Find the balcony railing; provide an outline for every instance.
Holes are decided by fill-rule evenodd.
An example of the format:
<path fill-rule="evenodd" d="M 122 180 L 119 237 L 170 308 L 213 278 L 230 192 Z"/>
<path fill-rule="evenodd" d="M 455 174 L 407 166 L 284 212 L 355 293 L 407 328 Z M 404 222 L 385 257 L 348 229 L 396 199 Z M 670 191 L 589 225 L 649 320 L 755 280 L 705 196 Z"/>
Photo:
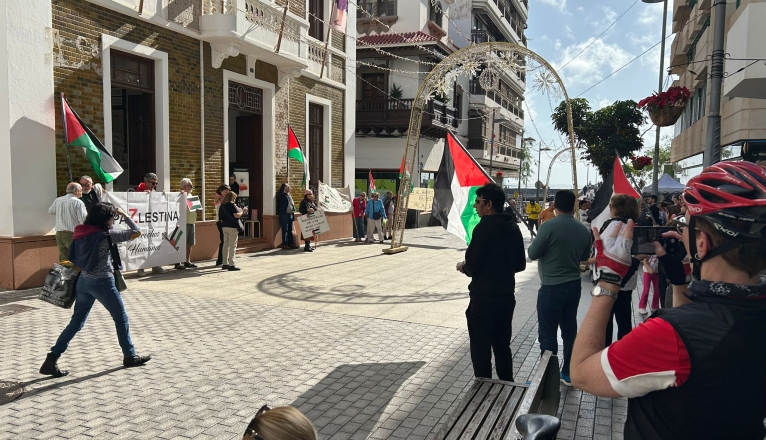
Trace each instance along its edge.
<path fill-rule="evenodd" d="M 395 131 L 403 132 L 409 128 L 410 117 L 414 99 L 367 99 L 356 101 L 356 116 L 358 129 L 366 134 L 371 130 L 377 134 L 381 132 L 391 133 Z M 443 134 L 447 131 L 457 128 L 459 121 L 459 116 L 456 109 L 439 101 L 431 100 L 426 107 L 421 124 L 421 128 L 424 133 Z"/>
<path fill-rule="evenodd" d="M 469 92 L 473 95 L 484 95 L 499 105 L 507 110 L 512 114 L 523 120 L 524 118 L 524 111 L 515 104 L 507 97 L 497 92 L 484 90 L 476 79 L 472 79 L 469 83 Z"/>
<path fill-rule="evenodd" d="M 200 29 L 202 39 L 220 47 L 220 51 L 224 56 L 232 56 L 241 53 L 252 55 L 281 67 L 299 67 L 294 59 L 306 59 L 306 51 L 300 37 L 302 30 L 306 25 L 291 15 L 287 15 L 282 27 L 284 8 L 271 3 L 258 0 L 202 0 L 202 14 L 200 18 Z M 279 41 L 279 54 L 274 52 Z M 282 34 L 281 43 L 279 39 L 280 31 Z M 285 55 L 292 59 L 288 60 Z"/>
<path fill-rule="evenodd" d="M 471 38 L 473 43 L 478 44 L 478 43 L 495 42 L 496 40 L 492 34 L 485 30 L 475 30 L 471 32 Z"/>

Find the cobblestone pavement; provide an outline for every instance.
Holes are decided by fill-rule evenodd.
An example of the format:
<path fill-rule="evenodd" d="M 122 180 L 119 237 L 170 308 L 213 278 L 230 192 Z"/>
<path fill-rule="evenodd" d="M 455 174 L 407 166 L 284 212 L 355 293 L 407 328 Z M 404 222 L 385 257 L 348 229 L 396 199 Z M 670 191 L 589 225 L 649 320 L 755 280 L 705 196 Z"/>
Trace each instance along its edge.
<path fill-rule="evenodd" d="M 423 283 L 427 269 L 410 274 L 402 267 L 397 275 L 402 298 L 397 299 L 397 289 L 388 289 L 384 302 L 363 307 L 333 303 L 329 310 L 313 310 L 316 303 L 297 297 L 279 305 L 267 304 L 273 297 L 257 290 L 268 279 L 279 280 L 276 270 L 266 271 L 267 256 L 240 258 L 244 273 L 254 266 L 260 270 L 247 281 L 250 288 L 227 296 L 228 281 L 217 274 L 176 274 L 142 282 L 133 281 L 123 297 L 129 314 L 133 341 L 141 354 L 153 353 L 154 359 L 142 368 L 123 369 L 113 322 L 103 308 L 96 304 L 87 322 L 58 363 L 72 374 L 56 380 L 36 373 L 46 354 L 72 313 L 37 300 L 34 291 L 0 293 L 0 332 L 4 335 L 0 347 L 0 385 L 13 392 L 12 382 L 20 383 L 25 392 L 12 401 L 0 400 L 0 439 L 185 438 L 239 438 L 249 420 L 260 405 L 295 405 L 309 416 L 323 439 L 424 439 L 442 423 L 472 379 L 467 333 L 454 317 L 443 324 L 422 323 L 410 315 L 397 319 L 377 316 L 379 309 L 403 307 L 413 297 L 412 288 L 443 295 L 437 286 L 444 284 L 456 297 L 424 303 L 424 308 L 453 301 L 452 309 L 465 309 L 467 279 L 451 270 L 431 284 Z M 602 399 L 562 386 L 560 438 L 620 439 L 626 411 L 626 400 Z M 538 280 L 531 264 L 517 287 L 518 303 L 513 347 L 517 381 L 529 376 L 539 356 L 534 301 Z M 284 282 L 280 288 L 294 296 L 296 289 L 331 286 L 353 298 L 354 287 L 343 264 L 350 252 L 341 245 L 328 245 L 319 261 L 329 269 L 323 274 L 315 273 L 307 280 Z M 421 263 L 461 259 L 458 247 L 433 246 L 428 240 L 449 242 L 443 230 L 430 228 L 412 236 Z M 274 257 L 292 272 L 299 255 Z M 367 285 L 363 287 L 373 299 L 376 291 Z M 375 270 L 388 270 L 384 259 Z M 585 295 L 580 307 L 587 307 L 589 296 Z M 460 284 L 463 296 L 457 298 Z"/>

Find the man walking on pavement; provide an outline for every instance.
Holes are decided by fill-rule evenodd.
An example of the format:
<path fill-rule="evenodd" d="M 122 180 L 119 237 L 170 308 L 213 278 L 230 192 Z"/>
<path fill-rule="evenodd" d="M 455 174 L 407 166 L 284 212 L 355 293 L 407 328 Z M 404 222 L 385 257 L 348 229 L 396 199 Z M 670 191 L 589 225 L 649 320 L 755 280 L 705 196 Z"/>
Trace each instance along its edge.
<path fill-rule="evenodd" d="M 57 198 L 49 208 L 49 214 L 55 215 L 55 234 L 57 247 L 59 251 L 59 261 L 68 260 L 68 255 L 69 249 L 72 243 L 74 230 L 77 225 L 83 224 L 87 215 L 87 211 L 85 205 L 80 199 L 82 195 L 82 188 L 80 184 L 72 182 L 67 185 L 65 195 Z"/>
<path fill-rule="evenodd" d="M 366 243 L 374 242 L 374 233 L 377 229 L 379 242 L 383 243 L 384 232 L 382 226 L 382 221 L 387 218 L 383 202 L 379 198 L 379 194 L 376 192 L 372 192 L 372 201 L 368 201 L 366 208 L 366 215 L 368 219 L 367 231 L 367 236 Z"/>
<path fill-rule="evenodd" d="M 353 200 L 352 205 L 353 205 L 354 227 L 353 231 L 354 233 L 355 242 L 362 242 L 362 238 L 366 236 L 365 228 L 366 194 L 364 191 L 359 196 Z"/>
<path fill-rule="evenodd" d="M 541 206 L 537 203 L 536 199 L 527 204 L 526 210 L 528 227 L 528 228 L 533 239 L 536 237 L 535 229 L 539 230 L 538 225 L 538 219 L 539 215 L 542 210 Z"/>
<path fill-rule="evenodd" d="M 537 300 L 538 330 L 541 353 L 547 350 L 554 354 L 558 353 L 558 344 L 557 331 L 560 326 L 563 341 L 564 355 L 560 381 L 571 387 L 570 372 L 570 361 L 577 329 L 577 311 L 581 294 L 581 280 L 580 263 L 589 259 L 591 247 L 591 233 L 574 215 L 576 197 L 572 191 L 557 191 L 554 203 L 556 217 L 546 222 L 540 227 L 537 237 L 529 247 L 528 253 L 530 260 L 539 260 L 538 269 L 541 284 Z"/>
<path fill-rule="evenodd" d="M 510 348 L 513 315 L 516 303 L 514 291 L 515 287 L 515 273 L 523 271 L 526 266 L 523 238 L 514 216 L 502 213 L 505 201 L 505 194 L 498 185 L 490 183 L 476 190 L 474 207 L 481 220 L 473 230 L 471 242 L 466 252 L 464 261 L 457 264 L 456 269 L 472 278 L 469 285 L 470 301 L 466 314 L 470 343 L 470 349 L 475 377 L 492 378 L 492 352 L 494 352 L 496 372 L 500 380 L 513 381 L 513 355 Z"/>

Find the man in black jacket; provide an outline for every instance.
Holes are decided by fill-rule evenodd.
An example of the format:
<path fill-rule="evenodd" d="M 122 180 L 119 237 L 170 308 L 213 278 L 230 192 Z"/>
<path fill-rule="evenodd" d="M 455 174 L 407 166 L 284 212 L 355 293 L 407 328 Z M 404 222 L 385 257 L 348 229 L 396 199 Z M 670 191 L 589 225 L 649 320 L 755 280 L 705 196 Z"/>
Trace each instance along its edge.
<path fill-rule="evenodd" d="M 525 269 L 526 259 L 522 235 L 513 216 L 502 213 L 505 202 L 505 194 L 498 185 L 489 183 L 477 190 L 474 208 L 481 219 L 472 232 L 472 239 L 465 255 L 465 261 L 457 264 L 457 270 L 472 278 L 469 285 L 470 301 L 466 314 L 470 341 L 471 357 L 476 377 L 492 378 L 491 358 L 494 351 L 496 370 L 499 380 L 513 381 L 512 353 L 510 347 L 512 332 L 512 319 L 516 302 L 514 293 L 515 285 L 514 274 Z"/>

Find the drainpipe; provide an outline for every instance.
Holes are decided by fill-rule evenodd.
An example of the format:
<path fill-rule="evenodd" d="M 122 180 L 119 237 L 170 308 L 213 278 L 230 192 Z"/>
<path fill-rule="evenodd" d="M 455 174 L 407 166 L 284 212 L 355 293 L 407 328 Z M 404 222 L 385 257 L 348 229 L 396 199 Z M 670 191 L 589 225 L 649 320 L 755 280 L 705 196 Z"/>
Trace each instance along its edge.
<path fill-rule="evenodd" d="M 205 211 L 204 207 L 205 197 L 205 133 L 205 112 L 204 73 L 204 42 L 200 39 L 200 98 L 201 132 L 200 144 L 201 146 L 201 189 L 202 187 L 201 197 L 203 201 L 202 218 L 203 222 L 205 219 Z"/>

